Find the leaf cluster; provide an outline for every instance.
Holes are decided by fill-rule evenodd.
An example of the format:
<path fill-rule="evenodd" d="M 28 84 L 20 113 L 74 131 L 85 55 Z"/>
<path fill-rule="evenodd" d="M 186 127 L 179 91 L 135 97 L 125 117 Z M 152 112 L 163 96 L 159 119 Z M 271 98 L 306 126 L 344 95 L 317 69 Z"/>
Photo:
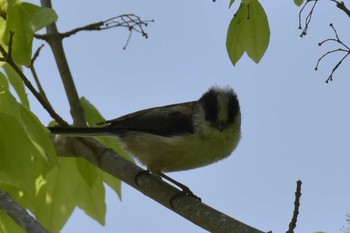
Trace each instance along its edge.
<path fill-rule="evenodd" d="M 4 190 L 18 203 L 25 209 L 31 212 L 40 223 L 51 232 L 56 232 L 60 231 L 76 207 L 81 208 L 88 215 L 101 224 L 105 223 L 106 206 L 105 201 L 105 184 L 109 185 L 121 198 L 121 181 L 81 158 L 57 156 L 55 147 L 47 129 L 31 111 L 25 85 L 29 80 L 23 81 L 25 77 L 21 67 L 26 66 L 33 70 L 32 45 L 36 32 L 57 20 L 57 16 L 54 10 L 15 0 L 2 1 L 0 3 L 0 45 L 2 49 L 2 71 L 0 74 L 0 190 Z M 82 97 L 80 101 L 84 109 L 88 123 L 92 125 L 104 119 L 94 106 Z M 0 209 L 0 232 L 25 232 L 10 218 Z M 106 138 L 101 138 L 100 141 L 123 154 L 116 142 Z M 38 90 L 38 97 L 44 103 L 49 104 L 44 93 Z"/>

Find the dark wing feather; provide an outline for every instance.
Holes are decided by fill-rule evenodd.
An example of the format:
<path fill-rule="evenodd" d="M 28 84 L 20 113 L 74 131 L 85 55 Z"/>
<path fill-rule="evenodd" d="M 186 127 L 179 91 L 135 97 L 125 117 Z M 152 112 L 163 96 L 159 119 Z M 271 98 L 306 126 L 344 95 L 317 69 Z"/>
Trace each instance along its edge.
<path fill-rule="evenodd" d="M 192 114 L 195 102 L 189 102 L 185 103 L 164 106 L 147 109 L 136 112 L 111 120 L 104 122 L 110 125 L 105 127 L 110 129 L 110 131 L 118 132 L 122 133 L 123 132 L 132 131 L 145 132 L 158 135 L 165 136 L 169 136 L 187 134 L 193 134 Z"/>

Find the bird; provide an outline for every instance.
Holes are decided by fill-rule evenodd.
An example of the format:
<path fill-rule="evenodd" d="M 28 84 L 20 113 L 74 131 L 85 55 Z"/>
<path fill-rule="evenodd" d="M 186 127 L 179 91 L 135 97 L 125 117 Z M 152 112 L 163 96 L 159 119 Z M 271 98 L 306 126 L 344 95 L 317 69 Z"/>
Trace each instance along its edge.
<path fill-rule="evenodd" d="M 181 188 L 187 195 L 192 193 L 188 187 L 166 175 L 163 173 L 178 171 L 182 171 L 205 166 L 214 163 L 227 157 L 233 152 L 241 138 L 241 114 L 239 101 L 237 96 L 233 89 L 229 86 L 223 87 L 213 86 L 206 91 L 198 100 L 145 109 L 128 114 L 114 119 L 99 123 L 105 125 L 101 127 L 47 127 L 52 134 L 64 134 L 82 136 L 114 136 L 126 152 L 134 157 L 142 164 L 146 166 L 148 171 L 152 173 L 160 176 Z"/>

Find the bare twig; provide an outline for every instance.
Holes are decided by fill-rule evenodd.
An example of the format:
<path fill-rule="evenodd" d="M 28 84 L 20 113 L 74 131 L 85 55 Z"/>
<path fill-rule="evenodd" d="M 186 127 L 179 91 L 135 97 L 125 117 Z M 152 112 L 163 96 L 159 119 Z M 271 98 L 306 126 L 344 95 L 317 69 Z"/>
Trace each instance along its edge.
<path fill-rule="evenodd" d="M 332 29 L 335 35 L 335 38 L 329 38 L 317 44 L 320 46 L 324 45 L 326 43 L 330 42 L 334 42 L 340 45 L 341 47 L 336 49 L 330 50 L 328 51 L 319 58 L 316 64 L 315 69 L 316 70 L 318 70 L 319 65 L 322 60 L 329 55 L 334 53 L 341 52 L 346 54 L 338 61 L 338 62 L 333 68 L 330 74 L 326 80 L 326 83 L 330 82 L 328 81 L 333 81 L 333 76 L 335 72 L 340 66 L 345 59 L 349 56 L 350 52 L 350 47 L 345 44 L 340 38 L 333 24 L 329 24 Z"/>
<path fill-rule="evenodd" d="M 47 230 L 37 221 L 24 209 L 16 202 L 15 202 L 9 194 L 1 190 L 0 191 L 0 209 L 2 210 L 10 217 L 21 227 L 27 232 L 30 233 L 49 233 L 49 231 Z"/>
<path fill-rule="evenodd" d="M 41 46 L 39 46 L 37 50 L 35 52 L 32 59 L 31 60 L 31 64 L 32 66 L 39 55 L 41 50 L 44 46 L 44 44 L 41 44 Z"/>
<path fill-rule="evenodd" d="M 301 34 L 299 35 L 302 37 L 306 35 L 313 15 L 316 4 L 320 1 L 318 0 L 307 0 L 299 12 L 299 29 L 302 29 L 302 14 L 306 7 L 309 3 L 314 2 L 309 12 L 305 18 L 304 28 Z M 350 11 L 345 5 L 343 1 L 340 2 L 336 0 L 328 0 L 335 3 L 337 8 L 338 8 L 348 15 L 350 18 Z"/>
<path fill-rule="evenodd" d="M 40 94 L 45 99 L 47 103 L 51 105 L 42 86 L 36 71 L 34 64 L 35 61 L 38 57 L 42 48 L 44 47 L 44 44 L 42 44 L 35 52 L 32 59 L 31 58 L 31 63 L 29 67 L 31 71 L 35 81 Z"/>
<path fill-rule="evenodd" d="M 12 58 L 11 54 L 12 48 L 12 42 L 14 34 L 15 33 L 10 33 L 10 38 L 9 40 L 8 53 L 5 48 L 0 44 L 0 52 L 3 56 L 0 60 L 7 63 L 12 67 L 22 80 L 26 86 L 36 98 L 44 108 L 50 115 L 55 121 L 62 125 L 68 125 L 68 123 L 63 120 L 55 111 L 49 103 L 41 95 L 35 88 L 26 76 L 17 65 Z"/>
<path fill-rule="evenodd" d="M 307 0 L 306 2 L 299 12 L 299 29 L 302 29 L 302 22 L 301 24 L 302 18 L 302 13 L 305 9 L 305 8 L 309 3 L 314 2 L 314 3 L 311 8 L 311 9 L 305 18 L 304 28 L 300 36 L 301 37 L 305 36 L 307 33 L 307 31 L 311 22 L 312 17 L 317 3 L 318 3 L 318 0 Z"/>
<path fill-rule="evenodd" d="M 134 14 L 124 14 L 122 15 L 116 16 L 109 19 L 103 21 L 90 24 L 80 27 L 74 29 L 63 33 L 59 33 L 59 37 L 62 39 L 73 35 L 79 32 L 86 31 L 99 31 L 106 30 L 111 28 L 120 27 L 126 27 L 129 31 L 129 35 L 127 39 L 126 43 L 123 49 L 126 49 L 132 35 L 133 30 L 134 31 L 140 34 L 147 39 L 149 35 L 146 33 L 144 28 L 148 26 L 149 23 L 154 22 L 154 20 L 143 20 L 138 16 Z M 48 40 L 48 35 L 35 34 L 36 39 Z"/>
<path fill-rule="evenodd" d="M 293 215 L 291 221 L 289 225 L 289 228 L 287 232 L 285 233 L 294 233 L 294 229 L 295 229 L 299 212 L 300 201 L 301 193 L 301 187 L 302 183 L 301 180 L 298 180 L 297 182 L 297 186 L 295 194 L 294 208 Z"/>

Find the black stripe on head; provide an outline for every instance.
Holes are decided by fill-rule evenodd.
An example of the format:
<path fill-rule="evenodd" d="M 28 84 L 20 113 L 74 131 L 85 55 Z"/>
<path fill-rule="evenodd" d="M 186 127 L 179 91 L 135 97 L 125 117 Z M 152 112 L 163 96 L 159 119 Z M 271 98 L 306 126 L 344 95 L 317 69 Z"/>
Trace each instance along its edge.
<path fill-rule="evenodd" d="M 231 88 L 229 89 L 228 90 L 228 118 L 227 123 L 229 124 L 234 122 L 236 117 L 240 111 L 240 107 L 239 102 L 237 96 Z"/>
<path fill-rule="evenodd" d="M 228 115 L 226 120 L 227 121 L 223 123 L 229 124 L 234 122 L 236 117 L 240 110 L 239 101 L 238 102 L 237 96 L 234 92 L 232 88 L 226 87 L 228 88 L 211 87 L 207 92 L 203 94 L 199 101 L 200 101 L 204 109 L 206 116 L 205 115 L 206 120 L 207 120 L 213 123 L 219 123 L 218 120 L 219 109 L 218 102 L 220 97 L 226 97 L 222 99 L 227 99 L 227 113 Z"/>
<path fill-rule="evenodd" d="M 217 122 L 218 110 L 219 112 L 218 105 L 217 97 L 218 93 L 217 88 L 213 87 L 212 87 L 205 93 L 202 96 L 199 100 L 203 107 L 205 112 L 205 118 L 206 120 L 214 123 L 215 122 Z"/>

